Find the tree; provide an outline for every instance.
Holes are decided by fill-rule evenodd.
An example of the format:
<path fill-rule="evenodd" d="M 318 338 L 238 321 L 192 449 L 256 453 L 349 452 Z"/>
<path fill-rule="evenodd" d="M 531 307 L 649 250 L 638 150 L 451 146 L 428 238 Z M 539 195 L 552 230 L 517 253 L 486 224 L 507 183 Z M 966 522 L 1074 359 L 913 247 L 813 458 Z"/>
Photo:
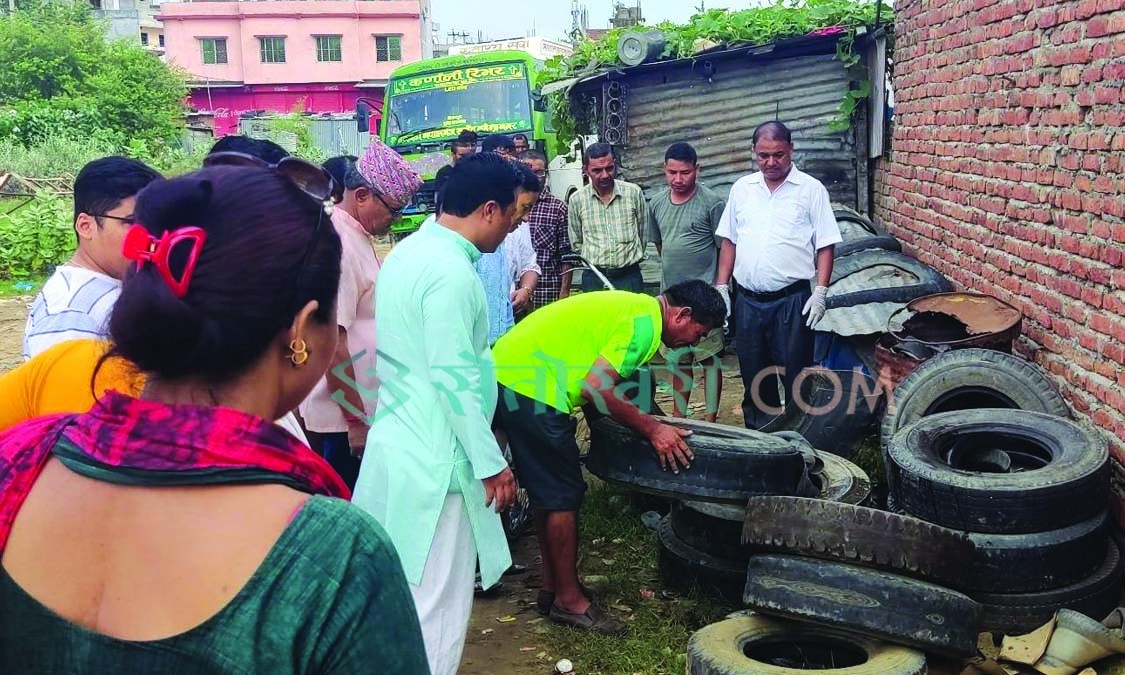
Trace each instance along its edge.
<path fill-rule="evenodd" d="M 139 45 L 125 41 L 107 41 L 103 25 L 93 19 L 88 4 L 66 0 L 29 0 L 20 3 L 18 12 L 0 17 L 0 54 L 4 54 L 4 67 L 0 69 L 0 139 L 8 138 L 31 145 L 51 136 L 103 140 L 118 148 L 139 144 L 167 144 L 175 141 L 183 126 L 182 110 L 187 91 L 185 74 L 173 69 Z"/>

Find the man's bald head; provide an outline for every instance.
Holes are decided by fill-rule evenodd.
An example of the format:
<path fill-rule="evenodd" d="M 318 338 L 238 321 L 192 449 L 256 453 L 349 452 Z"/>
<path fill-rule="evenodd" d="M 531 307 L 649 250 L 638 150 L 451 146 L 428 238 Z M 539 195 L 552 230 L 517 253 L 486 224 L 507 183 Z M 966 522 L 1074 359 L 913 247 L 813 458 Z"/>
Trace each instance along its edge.
<path fill-rule="evenodd" d="M 782 123 L 778 121 L 769 121 L 758 126 L 753 133 L 752 142 L 755 147 L 760 140 L 771 140 L 780 141 L 792 145 L 792 136 L 790 130 Z"/>

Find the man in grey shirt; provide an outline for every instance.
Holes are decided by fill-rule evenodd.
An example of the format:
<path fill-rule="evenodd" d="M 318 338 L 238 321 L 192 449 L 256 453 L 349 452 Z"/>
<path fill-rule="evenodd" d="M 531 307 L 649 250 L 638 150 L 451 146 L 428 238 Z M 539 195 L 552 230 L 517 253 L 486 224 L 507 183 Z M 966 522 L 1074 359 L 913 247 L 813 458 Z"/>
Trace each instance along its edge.
<path fill-rule="evenodd" d="M 725 205 L 723 199 L 707 187 L 697 182 L 700 167 L 695 149 L 689 143 L 673 143 L 665 152 L 664 171 L 668 187 L 655 194 L 649 205 L 649 239 L 654 242 L 661 257 L 662 278 L 661 291 L 686 280 L 701 280 L 711 284 L 716 273 L 719 248 L 715 233 Z M 661 350 L 672 375 L 674 415 L 682 417 L 686 415 L 693 382 L 693 364 L 699 364 L 706 374 L 706 421 L 715 422 L 717 415 L 722 379 L 718 369 L 723 347 L 722 328 L 715 328 L 694 347 Z M 686 359 L 687 369 L 681 372 L 679 366 Z"/>

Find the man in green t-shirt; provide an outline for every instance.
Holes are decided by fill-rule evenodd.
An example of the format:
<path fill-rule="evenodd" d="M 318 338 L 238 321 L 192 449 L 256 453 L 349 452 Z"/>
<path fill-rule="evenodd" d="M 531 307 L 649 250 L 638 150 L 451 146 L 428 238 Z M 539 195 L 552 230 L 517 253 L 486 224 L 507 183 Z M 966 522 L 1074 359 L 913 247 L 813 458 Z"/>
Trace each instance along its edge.
<path fill-rule="evenodd" d="M 689 143 L 680 142 L 670 145 L 665 153 L 664 170 L 667 187 L 654 195 L 649 205 L 649 240 L 654 242 L 661 257 L 662 290 L 682 281 L 696 279 L 711 283 L 715 277 L 719 247 L 715 233 L 725 205 L 722 197 L 697 181 L 700 169 L 696 150 Z M 719 359 L 723 349 L 723 335 L 720 327 L 713 330 L 696 346 L 679 349 L 662 349 L 661 353 L 672 373 L 673 403 L 674 415 L 681 417 L 686 416 L 693 383 L 693 365 L 698 363 L 706 376 L 706 421 L 716 421 L 722 388 Z M 681 371 L 680 364 L 685 361 L 687 370 Z"/>
<path fill-rule="evenodd" d="M 610 634 L 624 633 L 624 625 L 600 612 L 584 593 L 577 576 L 577 516 L 586 487 L 581 471 L 573 411 L 578 405 L 596 408 L 651 441 L 662 469 L 678 472 L 681 465 L 689 468 L 692 454 L 683 438 L 689 433 L 663 423 L 628 401 L 625 391 L 633 385 L 618 385 L 653 357 L 661 344 L 673 348 L 697 344 L 710 330 L 723 325 L 727 312 L 720 293 L 706 282 L 694 280 L 674 285 L 657 297 L 622 291 L 589 292 L 557 301 L 534 312 L 497 341 L 492 351 L 501 392 L 497 406 L 501 426 L 507 434 L 519 479 L 536 511 L 536 522 L 543 562 L 543 586 L 536 607 L 555 622 Z"/>

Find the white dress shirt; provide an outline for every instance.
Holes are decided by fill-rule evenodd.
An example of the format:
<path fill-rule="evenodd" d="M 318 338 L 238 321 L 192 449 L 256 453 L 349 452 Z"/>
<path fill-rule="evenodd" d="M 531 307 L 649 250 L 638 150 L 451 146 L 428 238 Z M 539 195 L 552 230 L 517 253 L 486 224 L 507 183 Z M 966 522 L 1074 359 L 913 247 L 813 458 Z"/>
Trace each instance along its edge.
<path fill-rule="evenodd" d="M 529 225 L 525 222 L 521 222 L 517 228 L 506 236 L 502 244 L 505 248 L 505 253 L 512 281 L 510 290 L 514 291 L 518 285 L 520 279 L 525 272 L 532 271 L 538 275 L 542 274 L 532 242 Z"/>
<path fill-rule="evenodd" d="M 808 280 L 815 276 L 816 251 L 842 241 L 826 189 L 818 180 L 793 167 L 784 182 L 771 194 L 760 171 L 739 179 L 732 187 L 715 235 L 731 242 L 737 247 L 733 275 L 738 284 L 752 292 L 776 292 L 797 281 Z"/>

